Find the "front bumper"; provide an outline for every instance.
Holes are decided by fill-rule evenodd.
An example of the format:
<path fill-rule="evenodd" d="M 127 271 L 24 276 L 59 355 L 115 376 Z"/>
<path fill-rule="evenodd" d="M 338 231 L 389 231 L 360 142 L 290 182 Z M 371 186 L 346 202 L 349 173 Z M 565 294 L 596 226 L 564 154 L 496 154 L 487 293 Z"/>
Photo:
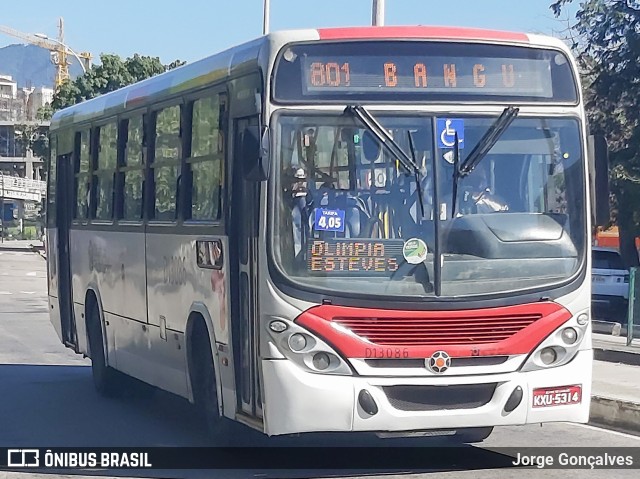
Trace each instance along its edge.
<path fill-rule="evenodd" d="M 591 349 L 579 352 L 569 364 L 554 368 L 523 373 L 519 372 L 466 376 L 402 378 L 324 375 L 307 372 L 290 361 L 281 359 L 262 361 L 264 388 L 264 422 L 266 435 L 276 435 L 309 432 L 340 431 L 412 431 L 492 426 L 563 421 L 587 423 L 589 415 L 593 353 Z M 495 384 L 495 389 L 489 401 L 477 407 L 452 408 L 445 406 L 423 410 L 402 410 L 395 407 L 384 389 L 396 386 L 436 386 L 440 387 L 472 385 Z M 582 400 L 580 404 L 542 407 L 533 407 L 532 389 L 578 384 L 582 386 Z M 358 404 L 358 395 L 363 388 L 369 392 L 377 404 L 378 412 L 374 415 L 367 414 Z M 506 413 L 504 407 L 512 392 L 519 386 L 523 389 L 523 399 L 513 411 Z"/>

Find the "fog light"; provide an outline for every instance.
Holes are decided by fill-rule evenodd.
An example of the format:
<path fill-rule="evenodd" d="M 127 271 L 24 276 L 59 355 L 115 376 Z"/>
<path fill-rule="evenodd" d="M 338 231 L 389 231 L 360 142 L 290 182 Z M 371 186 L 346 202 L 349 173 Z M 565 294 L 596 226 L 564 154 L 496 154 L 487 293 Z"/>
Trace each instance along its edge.
<path fill-rule="evenodd" d="M 523 396 L 523 390 L 521 386 L 517 386 L 512 393 L 504 407 L 504 411 L 508 413 L 512 412 L 514 410 L 518 407 L 522 400 Z"/>
<path fill-rule="evenodd" d="M 378 409 L 377 405 L 375 401 L 371 395 L 367 390 L 361 390 L 358 396 L 358 400 L 359 404 L 364 411 L 371 416 L 372 416 L 378 413 Z"/>
<path fill-rule="evenodd" d="M 296 334 L 291 335 L 288 342 L 289 346 L 291 350 L 297 352 L 302 351 L 306 347 L 307 343 L 306 337 L 303 335 L 298 333 L 294 333 Z"/>
<path fill-rule="evenodd" d="M 586 325 L 589 321 L 589 316 L 585 313 L 581 313 L 577 318 L 577 323 L 582 326 Z"/>
<path fill-rule="evenodd" d="M 540 358 L 543 364 L 548 365 L 549 365 L 556 361 L 557 357 L 556 351 L 552 348 L 548 347 L 543 349 L 540 353 Z"/>
<path fill-rule="evenodd" d="M 324 370 L 328 368 L 331 362 L 330 356 L 327 353 L 321 352 L 314 354 L 312 361 L 314 367 L 319 370 Z"/>
<path fill-rule="evenodd" d="M 273 320 L 269 325 L 269 327 L 273 332 L 280 333 L 284 331 L 288 328 L 288 326 L 285 322 L 277 320 Z"/>
<path fill-rule="evenodd" d="M 566 344 L 573 344 L 576 342 L 578 335 L 577 331 L 573 328 L 569 327 L 564 329 L 563 329 L 561 333 L 561 336 L 563 340 Z"/>

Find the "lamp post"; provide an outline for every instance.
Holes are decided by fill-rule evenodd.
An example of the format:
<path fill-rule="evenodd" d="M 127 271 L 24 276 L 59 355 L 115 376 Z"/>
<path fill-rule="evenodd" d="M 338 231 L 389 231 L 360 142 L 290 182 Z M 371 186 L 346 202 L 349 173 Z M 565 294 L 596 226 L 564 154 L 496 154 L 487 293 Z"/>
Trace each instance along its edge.
<path fill-rule="evenodd" d="M 264 0 L 263 9 L 263 35 L 265 35 L 269 33 L 270 27 L 270 0 Z"/>
<path fill-rule="evenodd" d="M 385 0 L 373 0 L 372 7 L 372 26 L 383 26 L 385 22 L 384 20 L 385 8 Z"/>
<path fill-rule="evenodd" d="M 35 33 L 34 36 L 42 39 L 52 41 L 57 43 L 63 47 L 71 53 L 78 61 L 84 73 L 88 72 L 79 56 L 76 52 L 67 45 L 59 40 L 55 38 L 50 38 L 45 34 L 39 33 Z"/>

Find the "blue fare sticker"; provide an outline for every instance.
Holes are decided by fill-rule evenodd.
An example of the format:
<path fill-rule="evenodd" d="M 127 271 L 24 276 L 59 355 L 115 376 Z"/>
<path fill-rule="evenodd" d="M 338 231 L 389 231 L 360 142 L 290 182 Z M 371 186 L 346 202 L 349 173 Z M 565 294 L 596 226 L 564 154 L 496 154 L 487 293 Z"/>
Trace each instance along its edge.
<path fill-rule="evenodd" d="M 315 209 L 315 217 L 314 230 L 324 231 L 344 232 L 345 226 L 345 211 L 338 209 L 334 210 L 319 208 Z"/>
<path fill-rule="evenodd" d="M 459 146 L 460 149 L 464 148 L 464 119 L 446 118 L 436 118 L 437 140 L 437 146 L 442 149 L 445 148 L 453 148 L 455 141 L 455 134 L 457 131 Z"/>

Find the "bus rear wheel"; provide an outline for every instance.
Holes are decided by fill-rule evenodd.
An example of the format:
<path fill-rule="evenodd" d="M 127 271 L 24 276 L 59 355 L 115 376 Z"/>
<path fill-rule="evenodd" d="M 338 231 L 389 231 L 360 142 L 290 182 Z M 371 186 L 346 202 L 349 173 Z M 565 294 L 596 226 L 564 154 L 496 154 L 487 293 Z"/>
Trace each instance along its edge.
<path fill-rule="evenodd" d="M 224 439 L 224 422 L 219 413 L 219 405 L 217 391 L 215 371 L 208 330 L 202 321 L 197 321 L 192 332 L 192 351 L 190 364 L 192 389 L 194 397 L 194 403 L 199 414 L 206 426 L 207 431 L 212 439 Z"/>
<path fill-rule="evenodd" d="M 120 394 L 122 390 L 121 378 L 118 372 L 107 365 L 102 330 L 102 323 L 98 306 L 94 299 L 90 304 L 87 314 L 87 319 L 89 346 L 90 354 L 92 362 L 92 373 L 94 385 L 99 394 L 106 397 L 114 397 Z"/>

